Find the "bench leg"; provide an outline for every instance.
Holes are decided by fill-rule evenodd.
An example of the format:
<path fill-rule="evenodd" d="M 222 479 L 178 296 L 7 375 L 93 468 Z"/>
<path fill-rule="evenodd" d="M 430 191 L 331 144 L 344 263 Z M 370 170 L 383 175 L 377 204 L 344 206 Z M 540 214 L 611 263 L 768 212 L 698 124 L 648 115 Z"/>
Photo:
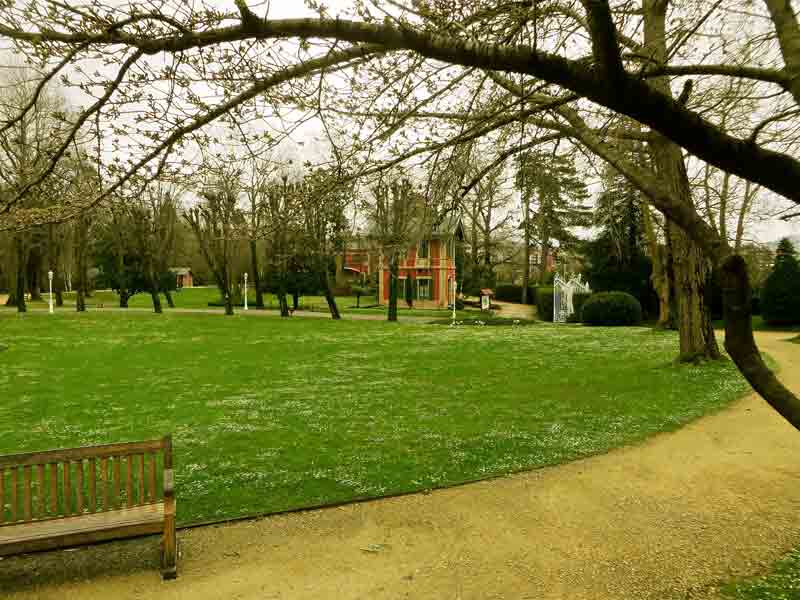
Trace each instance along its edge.
<path fill-rule="evenodd" d="M 164 580 L 175 579 L 177 576 L 177 545 L 175 523 L 175 519 L 174 515 L 166 515 L 165 522 L 162 545 L 162 577 Z"/>

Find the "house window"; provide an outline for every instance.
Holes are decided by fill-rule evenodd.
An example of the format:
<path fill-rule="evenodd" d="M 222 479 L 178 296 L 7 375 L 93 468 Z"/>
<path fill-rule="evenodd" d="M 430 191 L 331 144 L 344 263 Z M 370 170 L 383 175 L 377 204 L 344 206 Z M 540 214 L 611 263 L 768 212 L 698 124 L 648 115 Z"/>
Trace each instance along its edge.
<path fill-rule="evenodd" d="M 419 244 L 418 253 L 418 258 L 425 259 L 429 258 L 429 240 L 421 240 Z"/>
<path fill-rule="evenodd" d="M 429 300 L 432 298 L 431 293 L 431 279 L 418 279 L 418 300 Z"/>

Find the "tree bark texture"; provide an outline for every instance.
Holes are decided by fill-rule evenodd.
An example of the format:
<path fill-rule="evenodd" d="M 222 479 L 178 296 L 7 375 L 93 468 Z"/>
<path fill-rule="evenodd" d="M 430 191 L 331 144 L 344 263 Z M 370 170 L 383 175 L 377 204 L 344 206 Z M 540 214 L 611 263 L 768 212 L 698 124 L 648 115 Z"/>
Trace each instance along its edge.
<path fill-rule="evenodd" d="M 389 321 L 396 322 L 398 316 L 397 311 L 398 294 L 399 258 L 396 252 L 392 252 L 389 258 L 389 269 L 390 273 L 389 280 L 389 299 L 387 319 Z"/>
<path fill-rule="evenodd" d="M 23 238 L 23 234 L 18 234 L 14 236 L 16 272 L 15 279 L 15 299 L 18 313 L 22 313 L 27 312 L 27 306 L 25 296 L 26 291 L 27 263 L 27 251 L 25 242 Z"/>
<path fill-rule="evenodd" d="M 256 299 L 255 306 L 258 309 L 263 309 L 264 307 L 263 293 L 258 262 L 257 249 L 257 244 L 255 240 L 250 240 L 251 267 L 253 274 L 253 284 L 255 288 L 255 295 Z"/>

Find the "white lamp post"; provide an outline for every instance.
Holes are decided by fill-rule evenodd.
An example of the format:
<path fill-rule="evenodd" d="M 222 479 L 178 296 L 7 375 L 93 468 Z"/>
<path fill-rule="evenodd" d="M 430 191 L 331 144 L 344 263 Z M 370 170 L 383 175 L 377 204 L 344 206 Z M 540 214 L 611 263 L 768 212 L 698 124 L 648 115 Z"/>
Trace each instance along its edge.
<path fill-rule="evenodd" d="M 452 292 L 453 290 L 452 297 L 453 301 L 452 318 L 453 322 L 455 322 L 456 316 L 456 301 L 457 287 L 456 289 L 457 284 L 455 275 L 452 280 Z"/>
<path fill-rule="evenodd" d="M 244 274 L 244 311 L 248 310 L 247 290 L 247 286 L 248 274 L 246 271 Z"/>
<path fill-rule="evenodd" d="M 53 302 L 52 283 L 54 274 L 52 270 L 48 270 L 49 292 L 49 312 L 51 315 L 54 311 Z"/>

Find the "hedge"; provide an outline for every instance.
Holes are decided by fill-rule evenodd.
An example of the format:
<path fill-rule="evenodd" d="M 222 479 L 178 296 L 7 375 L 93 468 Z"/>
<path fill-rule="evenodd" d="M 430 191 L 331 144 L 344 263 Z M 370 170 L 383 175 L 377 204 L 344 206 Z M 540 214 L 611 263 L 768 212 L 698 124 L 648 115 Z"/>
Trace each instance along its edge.
<path fill-rule="evenodd" d="M 642 310 L 640 302 L 633 296 L 624 292 L 602 292 L 591 295 L 582 306 L 582 320 L 585 325 L 638 325 L 642 319 Z"/>
<path fill-rule="evenodd" d="M 581 322 L 582 318 L 581 314 L 582 312 L 582 308 L 586 301 L 590 298 L 591 294 L 589 293 L 574 293 L 572 298 L 575 318 L 576 318 L 576 322 Z"/>
<path fill-rule="evenodd" d="M 501 301 L 518 303 L 521 301 L 522 291 L 522 286 L 518 285 L 505 284 L 503 285 L 498 285 L 495 289 L 495 299 Z M 537 288 L 534 286 L 528 286 L 527 304 L 536 304 L 536 292 Z"/>
<path fill-rule="evenodd" d="M 553 300 L 554 287 L 537 287 L 536 302 L 538 317 L 540 320 L 553 322 L 554 298 Z"/>

